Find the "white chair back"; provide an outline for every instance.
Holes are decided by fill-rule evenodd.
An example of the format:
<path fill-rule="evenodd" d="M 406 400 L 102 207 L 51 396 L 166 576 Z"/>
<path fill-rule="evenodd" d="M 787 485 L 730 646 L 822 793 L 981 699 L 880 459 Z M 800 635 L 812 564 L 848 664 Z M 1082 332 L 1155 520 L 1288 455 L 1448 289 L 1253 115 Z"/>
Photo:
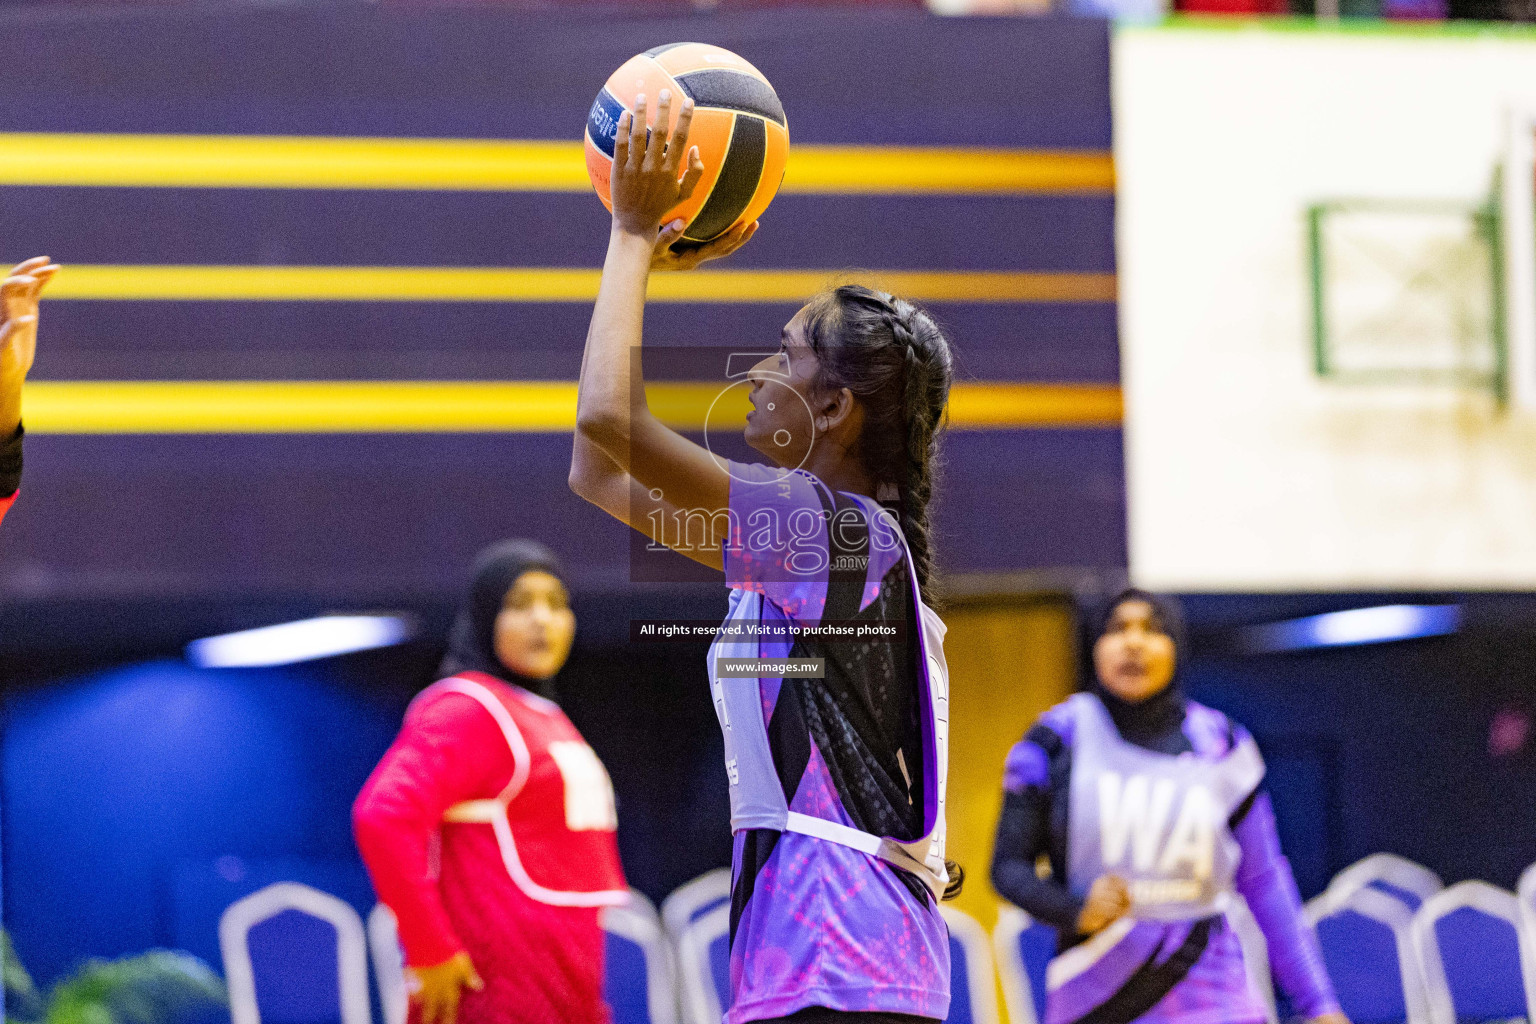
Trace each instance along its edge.
<path fill-rule="evenodd" d="M 609 955 L 605 987 L 613 1013 L 614 1024 L 639 1024 L 642 1016 L 648 1024 L 677 1024 L 677 1003 L 672 961 L 655 908 L 643 894 L 630 889 L 630 901 L 624 905 L 605 907 L 601 914 L 601 925 L 611 938 L 638 951 L 645 964 L 640 977 L 620 976 L 616 972 L 624 968 Z M 635 998 L 637 985 L 644 985 L 644 999 Z M 616 994 L 625 998 L 615 999 Z"/>
<path fill-rule="evenodd" d="M 1533 1015 L 1532 994 L 1536 989 L 1529 968 L 1531 939 L 1525 935 L 1517 898 L 1511 893 L 1480 881 L 1462 881 L 1428 898 L 1413 917 L 1412 937 L 1425 983 L 1429 1024 L 1456 1024 L 1459 1015 L 1470 1017 L 1520 1016 L 1522 1010 L 1528 1019 Z M 1501 951 L 1487 944 L 1486 935 L 1474 937 L 1479 946 L 1473 950 L 1464 945 L 1447 949 L 1438 930 L 1442 920 L 1464 909 L 1505 924 L 1513 931 L 1515 947 Z M 1453 994 L 1456 987 L 1476 998 L 1490 1000 L 1488 1006 L 1458 1007 Z M 1471 975 L 1452 978 L 1453 964 L 1470 962 L 1476 965 Z"/>
<path fill-rule="evenodd" d="M 252 928 L 289 910 L 304 914 L 329 924 L 335 933 L 335 955 L 338 968 L 339 1018 L 343 1024 L 371 1024 L 367 976 L 367 947 L 363 924 L 356 910 L 338 898 L 297 882 L 274 883 L 233 903 L 224 911 L 219 924 L 219 937 L 230 1004 L 232 1024 L 260 1024 L 261 1017 L 257 998 L 258 966 L 252 960 L 249 939 Z M 284 979 L 281 964 L 269 970 L 262 964 L 262 984 L 280 985 Z"/>
<path fill-rule="evenodd" d="M 367 927 L 370 953 L 380 1000 L 384 1024 L 407 1024 L 409 1001 L 404 972 L 404 956 L 399 942 L 397 919 L 389 907 L 381 903 L 375 906 L 368 916 Z"/>
<path fill-rule="evenodd" d="M 1385 999 L 1384 989 L 1376 987 L 1387 977 L 1378 964 L 1362 962 L 1358 948 L 1351 948 L 1349 934 L 1338 936 L 1339 946 L 1334 946 L 1326 923 L 1337 917 L 1339 926 L 1348 927 L 1346 915 L 1353 914 L 1380 925 L 1391 934 L 1401 990 L 1402 1010 L 1407 1024 L 1425 1024 L 1429 1022 L 1427 996 L 1420 961 L 1414 946 L 1412 934 L 1413 913 L 1400 899 L 1366 884 L 1351 891 L 1330 889 L 1306 904 L 1305 917 L 1319 932 L 1320 943 L 1347 1016 L 1357 1022 L 1365 1019 L 1349 1001 L 1354 993 L 1350 987 L 1361 982 L 1365 987 L 1358 997 L 1376 1002 Z M 1348 974 L 1335 968 L 1333 961 L 1340 957 L 1349 957 Z"/>
<path fill-rule="evenodd" d="M 668 895 L 661 905 L 660 914 L 663 926 L 670 940 L 676 944 L 685 929 L 700 914 L 730 900 L 731 896 L 731 871 L 725 868 L 718 868 L 707 872 L 682 885 Z"/>
<path fill-rule="evenodd" d="M 1040 1024 L 1044 1017 L 1043 991 L 1038 1005 L 1033 977 L 1043 978 L 1045 967 L 1055 952 L 1056 940 L 1055 930 L 1035 920 L 1022 909 L 1006 905 L 1000 910 L 993 936 L 997 967 L 1004 993 L 1004 1000 L 1010 1024 Z"/>
<path fill-rule="evenodd" d="M 959 986 L 954 984 L 955 966 L 952 958 L 951 1009 L 948 1021 L 966 1020 L 974 1024 L 999 1024 L 995 975 L 990 945 L 986 932 L 978 922 L 967 914 L 942 904 L 940 910 L 947 926 L 952 944 L 960 947 L 964 960 L 965 1007 L 958 1006 L 955 996 L 960 994 Z"/>
<path fill-rule="evenodd" d="M 1518 894 L 1519 908 L 1525 941 L 1522 945 L 1522 965 L 1527 988 L 1527 998 L 1533 1011 L 1533 1019 L 1536 1019 L 1536 864 L 1532 864 L 1522 874 L 1518 882 Z"/>
<path fill-rule="evenodd" d="M 1406 858 L 1388 853 L 1381 853 L 1368 856 L 1340 871 L 1329 884 L 1328 892 L 1336 892 L 1346 898 L 1357 889 L 1368 886 L 1384 888 L 1388 894 L 1400 899 L 1414 912 L 1427 899 L 1444 889 L 1442 881 L 1433 871 Z"/>
<path fill-rule="evenodd" d="M 723 955 L 728 962 L 728 943 L 731 909 L 729 903 L 723 903 L 694 917 L 683 929 L 678 939 L 679 984 L 683 1024 L 719 1024 L 729 1000 L 729 990 L 722 990 L 717 976 L 716 965 Z M 722 955 L 722 943 L 727 945 Z"/>

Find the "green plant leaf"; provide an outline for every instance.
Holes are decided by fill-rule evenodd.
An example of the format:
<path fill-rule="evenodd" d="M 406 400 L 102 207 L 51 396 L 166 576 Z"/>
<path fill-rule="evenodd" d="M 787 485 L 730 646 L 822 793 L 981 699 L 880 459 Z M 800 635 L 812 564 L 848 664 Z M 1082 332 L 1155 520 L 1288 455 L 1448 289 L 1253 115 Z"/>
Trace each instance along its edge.
<path fill-rule="evenodd" d="M 8 1010 L 14 1009 L 21 1020 L 34 1021 L 42 1014 L 42 1001 L 34 982 L 17 955 L 7 932 L 0 930 L 0 969 Z"/>
<path fill-rule="evenodd" d="M 200 1006 L 228 1004 L 223 982 L 206 964 L 189 954 L 167 950 L 152 950 L 140 955 L 113 960 L 93 959 L 53 988 L 42 1024 L 165 1024 Z"/>

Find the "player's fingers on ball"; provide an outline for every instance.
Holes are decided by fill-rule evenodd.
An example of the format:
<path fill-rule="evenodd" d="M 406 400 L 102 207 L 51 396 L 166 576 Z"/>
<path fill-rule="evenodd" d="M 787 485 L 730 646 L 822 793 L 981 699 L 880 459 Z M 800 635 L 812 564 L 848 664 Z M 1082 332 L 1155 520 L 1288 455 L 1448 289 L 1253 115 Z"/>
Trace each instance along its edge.
<path fill-rule="evenodd" d="M 630 125 L 629 152 L 629 158 L 631 166 L 638 166 L 639 161 L 643 159 L 645 148 L 647 114 L 645 94 L 641 93 L 636 98 L 634 110 Z"/>
<path fill-rule="evenodd" d="M 743 246 L 750 238 L 754 230 L 753 225 L 745 224 L 732 230 L 729 236 L 729 252 L 734 252 Z"/>
<path fill-rule="evenodd" d="M 679 184 L 679 201 L 687 200 L 693 194 L 702 178 L 704 168 L 701 162 L 696 164 L 691 163 L 681 180 Z"/>
<path fill-rule="evenodd" d="M 648 165 L 654 167 L 663 165 L 668 141 L 671 100 L 670 90 L 662 89 L 658 99 L 656 125 L 648 141 L 646 156 Z"/>
<path fill-rule="evenodd" d="M 663 226 L 659 234 L 655 248 L 658 253 L 666 252 L 682 235 L 684 230 L 684 222 L 680 219 L 676 219 Z"/>
<path fill-rule="evenodd" d="M 745 225 L 738 225 L 714 241 L 716 255 L 721 256 L 729 255 L 741 247 L 745 242 L 747 237 Z"/>
<path fill-rule="evenodd" d="M 624 166 L 628 157 L 630 123 L 633 116 L 626 110 L 620 114 L 616 130 L 614 144 L 613 165 L 616 169 Z"/>
<path fill-rule="evenodd" d="M 685 97 L 682 103 L 676 127 L 671 134 L 671 142 L 668 149 L 668 167 L 675 167 L 682 163 L 682 154 L 687 153 L 690 163 L 697 149 L 689 149 L 688 142 L 694 108 L 693 99 Z"/>

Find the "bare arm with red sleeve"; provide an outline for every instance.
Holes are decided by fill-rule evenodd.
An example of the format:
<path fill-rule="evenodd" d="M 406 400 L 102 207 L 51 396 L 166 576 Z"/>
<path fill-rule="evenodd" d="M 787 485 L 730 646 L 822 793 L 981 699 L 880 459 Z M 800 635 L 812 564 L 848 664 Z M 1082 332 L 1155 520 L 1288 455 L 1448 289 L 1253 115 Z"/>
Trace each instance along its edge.
<path fill-rule="evenodd" d="M 424 967 L 441 963 L 464 950 L 441 901 L 430 850 L 446 809 L 456 803 L 495 795 L 511 774 L 511 754 L 493 719 L 475 700 L 452 692 L 432 696 L 409 709 L 402 730 L 364 786 L 353 807 L 355 838 L 380 900 L 395 913 L 408 965 Z"/>
<path fill-rule="evenodd" d="M 0 443 L 0 521 L 3 521 L 5 515 L 14 503 L 19 491 L 22 469 L 22 448 L 24 432 L 22 426 L 18 423 L 9 437 Z"/>

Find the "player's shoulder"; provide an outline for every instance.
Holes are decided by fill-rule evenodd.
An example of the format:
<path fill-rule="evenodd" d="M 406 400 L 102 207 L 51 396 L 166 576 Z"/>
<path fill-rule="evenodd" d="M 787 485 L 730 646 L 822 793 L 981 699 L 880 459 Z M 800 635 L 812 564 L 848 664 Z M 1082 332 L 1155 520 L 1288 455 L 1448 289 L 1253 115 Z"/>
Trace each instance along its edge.
<path fill-rule="evenodd" d="M 1013 749 L 1017 750 L 1027 746 L 1037 747 L 1052 759 L 1070 748 L 1074 735 L 1078 701 L 1074 697 L 1060 703 L 1040 714 Z"/>
<path fill-rule="evenodd" d="M 441 679 L 422 690 L 412 701 L 407 711 L 407 720 L 423 722 L 439 722 L 486 715 L 490 710 L 489 701 L 505 706 L 514 689 L 492 676 L 476 672 L 467 672 Z"/>
<path fill-rule="evenodd" d="M 1031 734 L 1038 732 L 1054 737 L 1062 746 L 1070 747 L 1073 741 L 1079 716 L 1083 711 L 1083 703 L 1096 699 L 1090 694 L 1080 692 L 1074 694 L 1040 714 L 1031 730 Z"/>
<path fill-rule="evenodd" d="M 1011 747 L 1005 759 L 1004 772 L 1004 785 L 1009 791 L 1018 792 L 1028 787 L 1047 788 L 1056 772 L 1054 768 L 1070 756 L 1075 710 L 1075 703 L 1070 700 L 1052 707 L 1040 715 L 1020 740 Z"/>
<path fill-rule="evenodd" d="M 1240 747 L 1253 742 L 1251 735 L 1246 728 L 1221 711 L 1193 700 L 1186 700 L 1184 730 L 1196 752 L 1205 756 L 1222 757 Z"/>
<path fill-rule="evenodd" d="M 768 464 L 727 461 L 726 466 L 730 478 L 733 498 L 755 499 L 760 503 L 772 500 L 779 501 L 798 498 L 803 502 L 818 503 L 818 491 L 827 492 L 827 485 L 812 473 L 802 468 L 790 470 Z"/>

